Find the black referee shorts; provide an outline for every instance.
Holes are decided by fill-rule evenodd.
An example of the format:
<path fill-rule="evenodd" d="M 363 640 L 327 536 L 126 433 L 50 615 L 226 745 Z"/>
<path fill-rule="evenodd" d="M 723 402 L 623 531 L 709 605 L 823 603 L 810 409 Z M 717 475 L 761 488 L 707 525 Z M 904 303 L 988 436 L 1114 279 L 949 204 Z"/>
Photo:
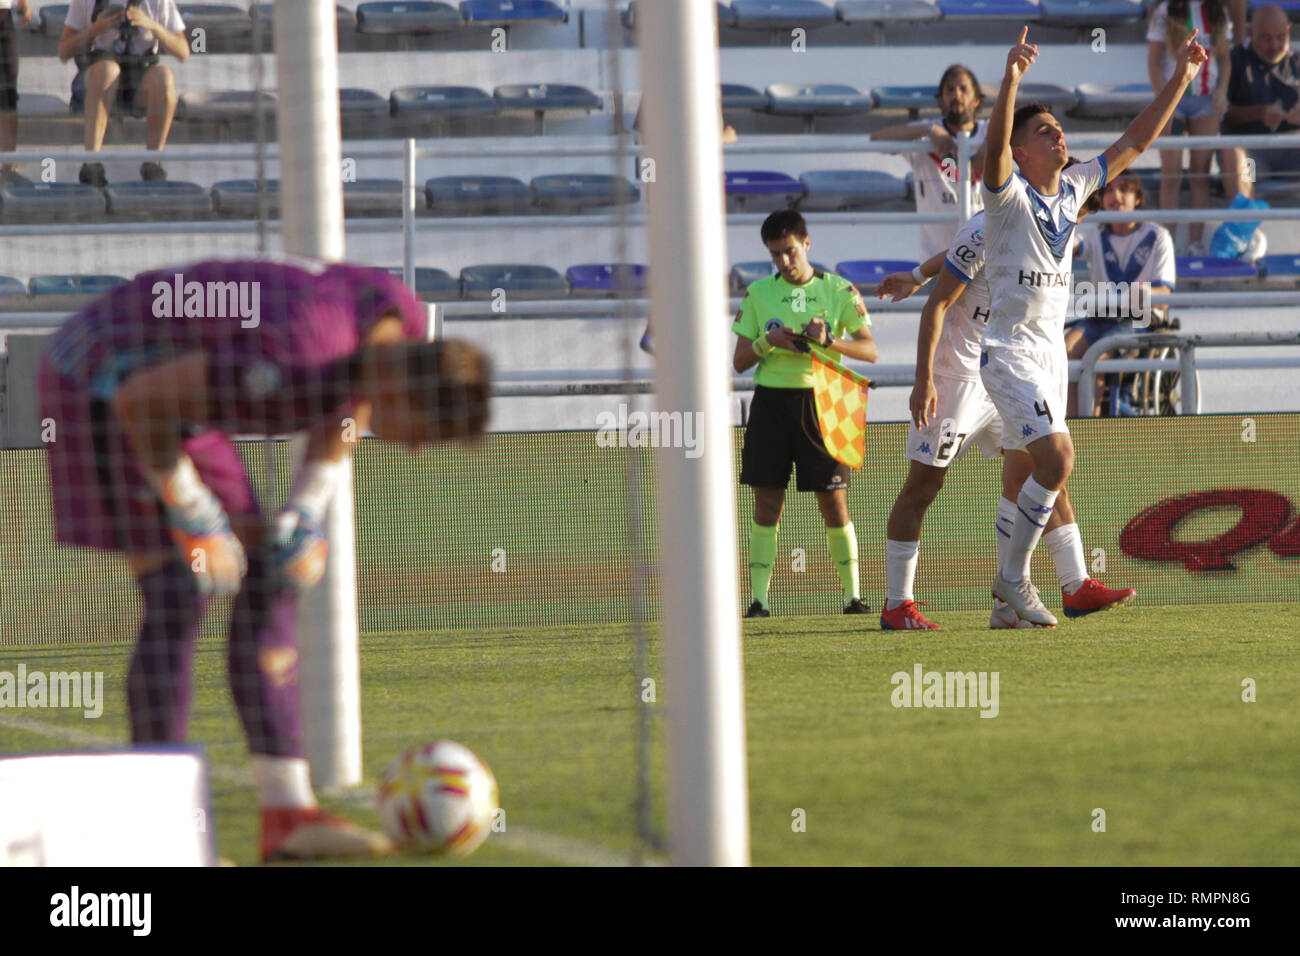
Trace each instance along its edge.
<path fill-rule="evenodd" d="M 820 434 L 812 389 L 791 389 L 756 386 L 744 439 L 740 482 L 751 487 L 786 489 L 792 470 L 797 464 L 797 490 L 801 492 L 822 492 L 849 488 L 849 468 L 832 457 L 826 449 Z"/>
<path fill-rule="evenodd" d="M 18 63 L 19 58 L 16 31 L 11 10 L 0 10 L 0 113 L 16 113 L 18 100 L 17 85 Z"/>

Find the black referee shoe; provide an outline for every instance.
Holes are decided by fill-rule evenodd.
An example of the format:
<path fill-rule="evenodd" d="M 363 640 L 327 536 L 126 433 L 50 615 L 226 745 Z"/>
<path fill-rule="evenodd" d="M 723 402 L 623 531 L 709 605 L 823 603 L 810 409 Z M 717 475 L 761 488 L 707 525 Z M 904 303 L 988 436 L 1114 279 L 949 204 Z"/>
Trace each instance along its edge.
<path fill-rule="evenodd" d="M 770 611 L 764 607 L 759 601 L 755 600 L 749 607 L 742 617 L 747 618 L 767 618 L 771 616 Z"/>
<path fill-rule="evenodd" d="M 844 614 L 870 614 L 871 608 L 859 598 L 854 598 L 844 609 Z"/>

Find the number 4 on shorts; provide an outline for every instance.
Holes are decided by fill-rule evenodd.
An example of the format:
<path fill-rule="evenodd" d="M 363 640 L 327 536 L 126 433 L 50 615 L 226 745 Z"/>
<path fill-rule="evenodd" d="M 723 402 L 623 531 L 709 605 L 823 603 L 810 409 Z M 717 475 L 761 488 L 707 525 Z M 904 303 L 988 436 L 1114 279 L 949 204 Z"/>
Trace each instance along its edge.
<path fill-rule="evenodd" d="M 1035 402 L 1034 407 L 1036 414 L 1040 417 L 1047 416 L 1050 425 L 1054 422 L 1053 416 L 1047 403 L 1045 401 L 1040 404 L 1039 402 Z"/>

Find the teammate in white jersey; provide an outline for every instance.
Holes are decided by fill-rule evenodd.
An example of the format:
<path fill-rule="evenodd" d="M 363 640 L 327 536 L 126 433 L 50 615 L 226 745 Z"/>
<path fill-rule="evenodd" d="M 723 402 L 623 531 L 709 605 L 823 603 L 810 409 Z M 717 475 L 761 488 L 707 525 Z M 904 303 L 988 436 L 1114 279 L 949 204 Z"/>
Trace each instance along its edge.
<path fill-rule="evenodd" d="M 1057 624 L 1029 579 L 1030 560 L 1058 496 L 1073 468 L 1074 450 L 1064 419 L 1068 378 L 1062 327 L 1071 291 L 1072 240 L 1081 200 L 1126 170 L 1153 141 L 1170 118 L 1185 89 L 1209 56 L 1192 31 L 1179 49 L 1175 71 L 1153 101 L 1102 156 L 1065 170 L 1068 155 L 1062 128 L 1045 103 L 1014 108 L 1022 77 L 1038 56 L 1037 47 L 1027 43 L 1027 26 L 1008 55 L 1006 70 L 990 120 L 982 189 L 986 214 L 987 269 L 992 299 L 981 359 L 981 378 L 1004 423 L 1004 448 L 1025 449 L 1033 459 L 1033 471 L 1020 490 L 1009 543 L 992 586 L 993 594 L 1010 604 L 1021 618 L 1043 627 Z M 1021 172 L 1013 174 L 1013 159 Z"/>
<path fill-rule="evenodd" d="M 912 167 L 917 212 L 926 213 L 948 213 L 954 218 L 948 222 L 926 223 L 920 226 L 920 257 L 922 261 L 947 250 L 960 214 L 958 188 L 962 173 L 958 168 L 956 138 L 963 131 L 971 135 L 970 146 L 973 151 L 971 175 L 977 180 L 982 172 L 984 140 L 988 124 L 975 119 L 984 97 L 974 74 L 965 66 L 955 64 L 947 68 L 941 78 L 936 97 L 943 115 L 939 125 L 927 119 L 886 127 L 871 134 L 871 139 L 877 141 L 911 141 L 928 139 L 932 147 L 929 152 L 910 152 L 905 155 Z M 976 190 L 971 196 L 975 206 L 979 208 L 979 195 Z"/>
<path fill-rule="evenodd" d="M 974 442 L 990 458 L 1001 450 L 1002 424 L 978 377 L 981 337 L 989 312 L 989 291 L 984 272 L 983 213 L 977 213 L 961 227 L 945 257 L 939 254 L 917 268 L 919 276 L 902 272 L 887 277 L 877 286 L 877 296 L 901 301 L 921 287 L 917 280 L 940 276 L 922 313 L 918 337 L 917 379 L 910 401 L 912 420 L 907 441 L 910 470 L 889 517 L 886 547 L 887 598 L 881 617 L 881 629 L 939 629 L 920 614 L 912 592 L 919 551 L 919 534 L 926 511 L 942 487 L 947 468 Z M 1060 577 L 1066 614 L 1075 617 L 1110 608 L 1133 597 L 1132 589 L 1110 589 L 1088 576 L 1081 538 L 1068 495 L 1064 489 L 1043 536 Z M 1019 489 L 1033 468 L 1027 453 L 1016 451 L 1003 453 L 1003 490 L 996 536 L 999 552 L 1003 549 Z M 1010 606 L 996 599 L 989 623 L 993 629 L 1034 626 L 1021 620 Z M 1100 209 L 1100 197 L 1091 196 L 1079 214 Z"/>

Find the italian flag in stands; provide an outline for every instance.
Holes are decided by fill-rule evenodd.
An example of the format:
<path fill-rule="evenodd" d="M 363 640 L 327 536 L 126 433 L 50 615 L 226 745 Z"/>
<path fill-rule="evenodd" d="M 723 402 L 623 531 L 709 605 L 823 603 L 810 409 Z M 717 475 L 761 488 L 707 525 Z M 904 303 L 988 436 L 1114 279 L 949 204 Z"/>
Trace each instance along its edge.
<path fill-rule="evenodd" d="M 855 469 L 861 468 L 865 454 L 866 390 L 870 382 L 814 351 L 811 356 L 814 382 L 814 395 L 820 431 L 827 450 L 835 459 Z"/>

